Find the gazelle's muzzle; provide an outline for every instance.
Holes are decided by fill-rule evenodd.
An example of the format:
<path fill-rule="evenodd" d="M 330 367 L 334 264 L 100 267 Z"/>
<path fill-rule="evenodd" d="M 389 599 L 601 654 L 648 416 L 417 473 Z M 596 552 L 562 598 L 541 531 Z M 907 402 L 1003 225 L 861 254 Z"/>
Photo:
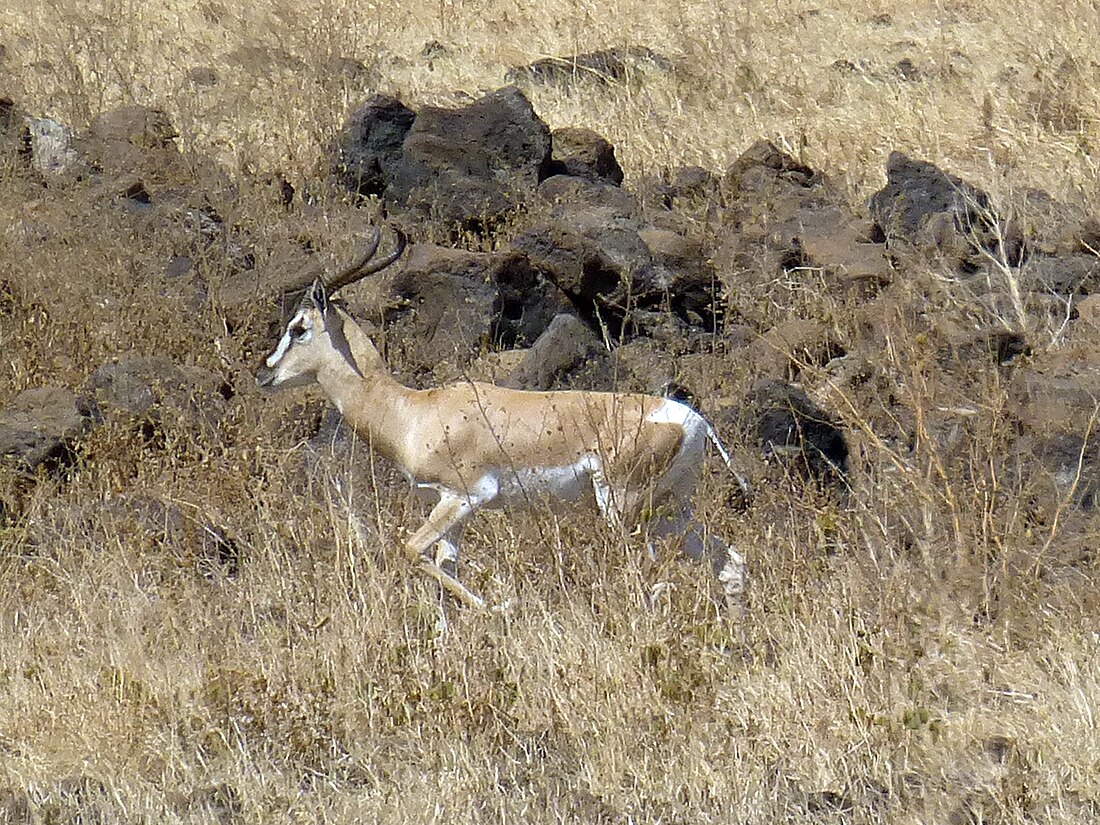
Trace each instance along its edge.
<path fill-rule="evenodd" d="M 256 381 L 259 386 L 263 388 L 272 388 L 275 377 L 276 371 L 265 365 L 259 368 L 256 373 Z"/>

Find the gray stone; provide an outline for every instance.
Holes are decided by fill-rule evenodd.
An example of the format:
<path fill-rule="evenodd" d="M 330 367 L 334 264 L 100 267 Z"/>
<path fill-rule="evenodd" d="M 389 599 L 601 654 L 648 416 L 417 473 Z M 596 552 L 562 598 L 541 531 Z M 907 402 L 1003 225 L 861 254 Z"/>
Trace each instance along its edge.
<path fill-rule="evenodd" d="M 549 326 L 528 351 L 522 363 L 509 377 L 504 385 L 529 390 L 548 390 L 576 387 L 569 379 L 570 375 L 583 367 L 590 367 L 597 361 L 607 362 L 607 351 L 594 331 L 574 315 L 561 314 L 555 317 Z"/>
<path fill-rule="evenodd" d="M 33 470 L 41 466 L 49 467 L 69 462 L 72 458 L 72 450 L 76 439 L 86 431 L 89 425 L 89 419 L 73 391 L 62 387 L 48 386 L 26 390 L 19 394 L 0 413 L 0 456 L 15 458 L 24 468 Z"/>

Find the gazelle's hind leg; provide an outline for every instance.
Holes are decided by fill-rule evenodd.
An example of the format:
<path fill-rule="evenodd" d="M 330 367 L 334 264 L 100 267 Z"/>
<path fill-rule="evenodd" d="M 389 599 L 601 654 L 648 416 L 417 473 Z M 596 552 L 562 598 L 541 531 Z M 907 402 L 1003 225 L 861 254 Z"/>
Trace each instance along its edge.
<path fill-rule="evenodd" d="M 715 576 L 721 585 L 727 606 L 731 608 L 741 603 L 747 580 L 747 565 L 739 552 L 716 535 L 708 534 L 703 527 L 694 517 L 690 505 L 682 504 L 672 508 L 671 512 L 661 516 L 649 525 L 649 537 L 678 539 L 683 552 L 696 561 L 708 560 Z"/>
<path fill-rule="evenodd" d="M 462 534 L 464 525 L 460 524 L 435 543 L 434 563 L 446 575 L 458 582 L 458 564 Z M 446 588 L 439 584 L 437 592 L 438 602 L 438 617 L 436 627 L 437 631 L 441 634 L 447 630 L 448 624 L 445 600 Z"/>

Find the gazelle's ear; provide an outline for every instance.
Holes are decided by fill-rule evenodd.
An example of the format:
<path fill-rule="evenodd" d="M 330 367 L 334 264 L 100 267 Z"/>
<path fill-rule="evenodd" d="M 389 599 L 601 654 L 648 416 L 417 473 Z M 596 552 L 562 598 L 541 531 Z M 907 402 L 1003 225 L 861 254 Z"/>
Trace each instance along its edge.
<path fill-rule="evenodd" d="M 311 288 L 310 295 L 313 305 L 320 313 L 325 314 L 328 306 L 328 299 L 324 284 L 320 279 L 316 279 Z"/>

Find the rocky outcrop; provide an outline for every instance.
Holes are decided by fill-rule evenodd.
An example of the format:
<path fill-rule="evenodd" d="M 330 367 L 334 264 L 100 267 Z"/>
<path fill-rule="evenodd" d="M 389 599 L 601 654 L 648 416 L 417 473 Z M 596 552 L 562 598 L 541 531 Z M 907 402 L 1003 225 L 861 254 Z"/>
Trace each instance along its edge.
<path fill-rule="evenodd" d="M 549 174 L 551 166 L 550 129 L 538 118 L 528 100 L 516 89 L 508 86 L 461 108 L 425 107 L 415 114 L 391 98 L 374 97 L 352 115 L 339 140 L 335 161 L 336 173 L 345 184 L 361 194 L 380 195 L 393 205 L 464 231 L 485 232 L 533 193 L 539 182 Z"/>
<path fill-rule="evenodd" d="M 40 468 L 51 469 L 71 463 L 75 458 L 74 448 L 77 439 L 87 430 L 91 423 L 86 408 L 72 391 L 62 387 L 47 386 L 26 390 L 18 395 L 0 411 L 0 457 L 16 461 L 21 468 L 32 471 Z"/>

